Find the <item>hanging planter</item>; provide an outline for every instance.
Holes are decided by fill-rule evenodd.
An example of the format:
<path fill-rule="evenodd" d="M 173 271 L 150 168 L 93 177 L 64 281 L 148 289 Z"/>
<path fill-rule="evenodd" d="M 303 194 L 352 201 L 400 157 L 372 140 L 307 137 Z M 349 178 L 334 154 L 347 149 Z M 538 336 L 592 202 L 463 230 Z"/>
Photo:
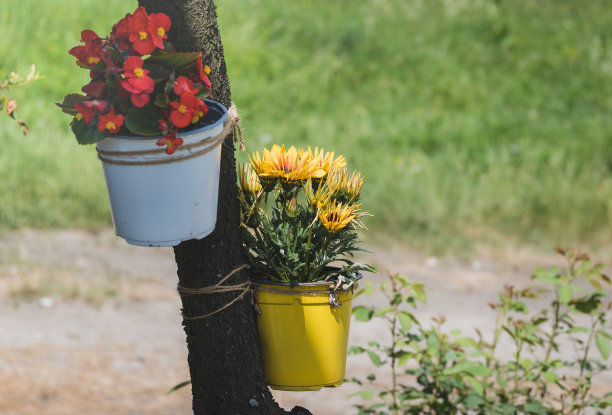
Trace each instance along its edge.
<path fill-rule="evenodd" d="M 116 233 L 132 244 L 146 246 L 174 246 L 187 239 L 203 238 L 215 228 L 219 176 L 220 144 L 239 120 L 233 110 L 227 124 L 228 112 L 224 105 L 205 99 L 211 97 L 210 67 L 203 65 L 201 52 L 178 52 L 167 39 L 171 24 L 170 18 L 162 13 L 148 13 L 144 7 L 138 7 L 132 14 L 128 14 L 116 23 L 107 37 L 101 37 L 91 30 L 81 31 L 81 44 L 68 51 L 77 59 L 77 65 L 89 71 L 90 81 L 80 89 L 84 94 L 68 94 L 58 106 L 73 118 L 71 128 L 80 144 L 96 144 L 103 165 Z"/>
<path fill-rule="evenodd" d="M 353 289 L 334 291 L 328 282 L 302 283 L 293 288 L 287 283 L 266 283 L 254 283 L 259 311 L 257 318 L 264 372 L 270 387 L 277 390 L 308 391 L 341 385 L 344 381 L 353 294 Z"/>
<path fill-rule="evenodd" d="M 156 145 L 158 137 L 112 136 L 97 142 L 97 149 L 103 166 L 116 234 L 131 244 L 143 246 L 174 246 L 185 240 L 203 238 L 212 232 L 216 224 L 221 143 L 224 137 L 219 137 L 228 116 L 226 108 L 222 104 L 205 99 L 209 111 L 202 121 L 206 126 L 181 134 L 184 143 L 170 155 Z"/>
<path fill-rule="evenodd" d="M 264 370 L 269 384 L 273 389 L 290 390 L 316 390 L 326 386 L 339 386 L 344 379 L 351 308 L 354 284 L 362 277 L 360 271 L 376 272 L 371 266 L 354 262 L 349 258 L 359 251 L 357 227 L 362 227 L 361 217 L 369 215 L 361 210 L 360 195 L 364 178 L 357 172 L 348 173 L 345 158 L 317 148 L 313 151 L 275 145 L 269 150 L 254 153 L 250 160 L 252 168 L 240 165 L 238 175 L 240 184 L 239 199 L 241 204 L 243 239 L 246 246 L 259 308 L 258 324 Z"/>

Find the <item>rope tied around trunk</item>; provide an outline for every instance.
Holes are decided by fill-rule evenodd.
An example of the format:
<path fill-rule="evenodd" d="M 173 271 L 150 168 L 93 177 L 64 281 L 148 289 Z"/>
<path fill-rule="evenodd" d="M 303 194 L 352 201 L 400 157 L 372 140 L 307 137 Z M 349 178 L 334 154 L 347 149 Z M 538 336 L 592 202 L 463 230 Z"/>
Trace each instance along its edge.
<path fill-rule="evenodd" d="M 248 267 L 248 264 L 243 264 L 233 270 L 220 280 L 219 282 L 212 286 L 197 288 L 187 288 L 180 285 L 177 286 L 177 291 L 181 297 L 186 297 L 194 295 L 221 293 L 236 291 L 240 291 L 240 294 L 232 300 L 214 311 L 201 316 L 188 316 L 183 313 L 183 320 L 197 320 L 207 318 L 224 310 L 243 298 L 246 293 L 251 292 L 250 282 L 248 281 L 239 284 L 229 285 L 223 285 L 227 280 L 240 271 Z"/>
<path fill-rule="evenodd" d="M 337 298 L 338 294 L 352 289 L 341 289 L 342 280 L 338 280 L 337 284 L 330 283 L 328 289 L 324 290 L 294 290 L 290 288 L 280 288 L 264 286 L 265 282 L 246 281 L 242 283 L 231 285 L 224 285 L 225 282 L 235 274 L 250 266 L 244 263 L 230 272 L 217 283 L 211 286 L 196 288 L 188 288 L 178 285 L 177 290 L 181 297 L 186 297 L 196 295 L 223 293 L 236 291 L 240 293 L 230 301 L 212 312 L 203 315 L 195 316 L 188 316 L 183 313 L 183 319 L 188 321 L 204 319 L 216 314 L 228 308 L 235 303 L 243 298 L 247 293 L 251 293 L 251 303 L 258 315 L 260 315 L 261 311 L 258 305 L 257 298 L 257 291 L 263 291 L 273 293 L 293 295 L 302 295 L 313 296 L 328 295 L 329 304 L 331 308 L 339 308 L 341 305 Z"/>

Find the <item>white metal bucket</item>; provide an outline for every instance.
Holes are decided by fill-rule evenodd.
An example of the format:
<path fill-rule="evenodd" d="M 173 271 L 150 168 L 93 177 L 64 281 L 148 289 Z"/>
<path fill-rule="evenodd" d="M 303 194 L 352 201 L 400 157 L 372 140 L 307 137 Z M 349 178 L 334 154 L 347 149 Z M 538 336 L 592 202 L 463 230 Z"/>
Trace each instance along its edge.
<path fill-rule="evenodd" d="M 220 134 L 227 118 L 227 110 L 222 104 L 206 100 L 209 111 L 205 119 L 209 124 L 199 129 L 177 134 L 185 141 L 172 155 L 165 154 L 165 147 L 156 146 L 157 137 L 141 137 L 119 136 L 107 137 L 97 143 L 106 181 L 115 232 L 130 244 L 142 246 L 174 246 L 185 240 L 204 238 L 215 229 L 217 210 L 221 146 L 212 138 Z"/>

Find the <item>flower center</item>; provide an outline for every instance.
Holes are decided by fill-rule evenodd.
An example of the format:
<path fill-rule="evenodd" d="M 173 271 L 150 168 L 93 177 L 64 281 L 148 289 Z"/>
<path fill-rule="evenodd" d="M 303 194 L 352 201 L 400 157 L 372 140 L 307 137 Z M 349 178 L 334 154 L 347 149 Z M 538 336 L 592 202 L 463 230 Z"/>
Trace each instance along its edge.
<path fill-rule="evenodd" d="M 95 56 L 90 56 L 88 59 L 88 63 L 91 64 L 95 65 L 99 63 L 100 62 L 100 58 Z"/>
<path fill-rule="evenodd" d="M 116 129 L 116 124 L 114 122 L 110 121 L 108 121 L 106 125 L 106 129 L 109 129 L 107 130 L 112 131 Z"/>
<path fill-rule="evenodd" d="M 138 78 L 142 78 L 144 74 L 142 68 L 135 68 L 133 71 L 133 72 L 137 79 Z"/>
<path fill-rule="evenodd" d="M 187 107 L 184 105 L 180 105 L 178 109 L 178 113 L 179 111 L 182 115 L 183 114 L 187 111 Z"/>
<path fill-rule="evenodd" d="M 159 37 L 163 37 L 165 34 L 165 30 L 161 27 L 160 26 L 157 30 L 157 34 Z"/>
<path fill-rule="evenodd" d="M 83 114 L 80 112 L 78 112 L 75 117 L 76 119 L 80 121 L 83 117 Z"/>
<path fill-rule="evenodd" d="M 140 40 L 146 40 L 148 36 L 147 32 L 143 31 L 141 31 L 140 30 L 139 35 Z"/>

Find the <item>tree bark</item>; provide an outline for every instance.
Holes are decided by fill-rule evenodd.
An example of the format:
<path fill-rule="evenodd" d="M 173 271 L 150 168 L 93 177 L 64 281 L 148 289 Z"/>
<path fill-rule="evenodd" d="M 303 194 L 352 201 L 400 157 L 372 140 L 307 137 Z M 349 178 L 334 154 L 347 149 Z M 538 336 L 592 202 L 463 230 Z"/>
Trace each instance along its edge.
<path fill-rule="evenodd" d="M 265 415 L 288 414 L 274 400 L 266 384 L 262 367 L 255 315 L 249 294 L 222 311 L 204 319 L 183 321 L 188 347 L 188 360 L 191 378 L 193 399 L 193 411 L 195 415 L 213 414 L 217 415 L 260 414 Z M 211 286 L 247 261 L 239 231 L 240 215 L 237 197 L 236 174 L 233 138 L 230 134 L 222 146 L 218 212 L 216 227 L 212 234 L 201 240 L 192 240 L 184 242 L 174 248 L 178 271 L 179 284 L 187 289 Z M 144 6 L 149 13 L 162 12 L 171 17 L 172 23 L 168 36 L 178 51 L 202 51 L 204 64 L 211 66 L 212 91 L 214 99 L 229 107 L 231 103 L 231 93 L 217 21 L 215 3 L 211 0 L 139 0 L 139 5 Z M 230 292 L 182 297 L 182 311 L 185 316 L 201 316 L 213 312 L 234 299 L 241 293 Z M 238 284 L 248 280 L 248 272 L 242 271 L 233 276 L 226 284 Z M 289 413 L 296 415 L 312 415 L 307 409 L 296 407 Z"/>

